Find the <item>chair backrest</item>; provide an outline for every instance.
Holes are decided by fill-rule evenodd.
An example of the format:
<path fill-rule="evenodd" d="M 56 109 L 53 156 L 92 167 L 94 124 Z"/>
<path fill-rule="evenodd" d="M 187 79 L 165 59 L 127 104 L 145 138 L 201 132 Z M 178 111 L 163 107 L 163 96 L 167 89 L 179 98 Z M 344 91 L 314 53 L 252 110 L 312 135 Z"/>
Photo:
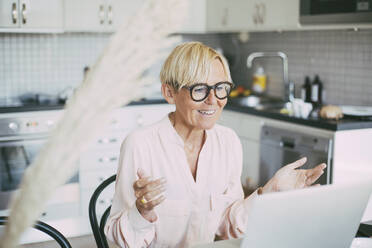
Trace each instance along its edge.
<path fill-rule="evenodd" d="M 64 236 L 64 235 L 57 230 L 51 226 L 41 221 L 37 221 L 33 227 L 38 230 L 45 233 L 51 237 L 59 244 L 61 248 L 71 248 L 71 246 L 67 239 Z M 0 225 L 4 225 L 8 222 L 8 218 L 5 216 L 0 216 Z"/>
<path fill-rule="evenodd" d="M 89 218 L 93 233 L 96 243 L 98 248 L 109 248 L 104 232 L 104 227 L 106 223 L 108 217 L 110 213 L 111 206 L 108 207 L 103 214 L 99 223 L 97 219 L 96 206 L 96 204 L 98 199 L 100 195 L 105 188 L 116 180 L 116 175 L 113 175 L 101 183 L 96 189 L 92 195 L 90 199 L 89 206 Z"/>

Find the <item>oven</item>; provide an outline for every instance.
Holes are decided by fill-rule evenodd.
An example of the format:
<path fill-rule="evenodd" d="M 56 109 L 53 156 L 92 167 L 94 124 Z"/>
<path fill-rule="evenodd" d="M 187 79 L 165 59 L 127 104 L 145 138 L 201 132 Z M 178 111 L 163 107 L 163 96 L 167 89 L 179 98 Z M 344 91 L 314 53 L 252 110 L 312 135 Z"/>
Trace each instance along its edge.
<path fill-rule="evenodd" d="M 47 140 L 53 128 L 62 114 L 63 110 L 55 110 L 53 111 L 41 111 L 0 114 L 0 212 L 6 213 L 12 196 L 17 191 L 25 171 L 32 163 Z M 79 177 L 77 172 L 65 185 L 58 188 L 55 196 L 50 199 L 40 219 L 45 221 L 71 217 L 79 215 Z"/>

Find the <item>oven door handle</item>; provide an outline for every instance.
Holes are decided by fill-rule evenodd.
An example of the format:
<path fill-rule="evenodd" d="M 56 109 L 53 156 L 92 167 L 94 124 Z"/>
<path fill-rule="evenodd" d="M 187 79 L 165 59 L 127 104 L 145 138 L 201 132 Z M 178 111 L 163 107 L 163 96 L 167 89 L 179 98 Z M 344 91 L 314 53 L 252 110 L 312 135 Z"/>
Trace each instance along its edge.
<path fill-rule="evenodd" d="M 30 135 L 16 136 L 12 136 L 0 137 L 0 145 L 1 143 L 14 142 L 20 141 L 24 142 L 36 140 L 40 140 L 44 139 L 45 140 L 49 138 L 50 136 L 51 135 L 41 134 L 38 134 L 34 135 Z"/>
<path fill-rule="evenodd" d="M 5 167 L 6 172 L 8 177 L 8 180 L 11 184 L 13 181 L 13 175 L 12 177 L 10 166 L 8 160 L 7 155 L 3 147 L 0 147 L 1 151 L 1 153 Z"/>

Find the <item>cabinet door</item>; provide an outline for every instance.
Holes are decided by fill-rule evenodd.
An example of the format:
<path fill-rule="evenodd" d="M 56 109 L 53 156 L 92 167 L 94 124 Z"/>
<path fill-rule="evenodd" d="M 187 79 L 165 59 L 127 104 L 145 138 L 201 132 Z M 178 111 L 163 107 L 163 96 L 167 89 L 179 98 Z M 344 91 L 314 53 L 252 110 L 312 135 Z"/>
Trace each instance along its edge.
<path fill-rule="evenodd" d="M 38 28 L 56 28 L 63 29 L 63 0 L 21 0 L 19 8 L 20 12 L 21 28 L 31 28 L 33 29 Z"/>
<path fill-rule="evenodd" d="M 260 151 L 260 146 L 259 141 L 248 139 L 243 137 L 239 137 L 242 144 L 243 154 L 243 165 L 241 179 L 242 184 L 244 188 L 250 190 L 248 191 L 253 191 L 257 188 L 259 180 L 259 173 Z"/>
<path fill-rule="evenodd" d="M 145 0 L 126 1 L 128 0 L 106 0 L 106 14 L 107 12 L 106 29 L 109 31 L 113 31 L 117 30 L 120 26 L 129 21 L 129 19 L 135 15 L 136 13 L 141 7 L 144 1 Z"/>
<path fill-rule="evenodd" d="M 242 144 L 243 154 L 243 168 L 241 178 L 245 191 L 249 191 L 257 186 L 258 181 L 259 177 L 259 161 L 260 155 L 259 151 L 260 147 L 260 135 L 262 124 L 261 120 L 250 115 L 233 111 L 224 110 L 221 117 L 219 121 L 220 124 L 231 128 L 236 132 L 239 137 Z"/>
<path fill-rule="evenodd" d="M 263 19 L 262 25 L 257 25 L 258 28 L 262 30 L 270 30 L 281 29 L 286 30 L 291 29 L 295 29 L 298 27 L 299 13 L 299 0 L 287 0 L 284 5 L 281 1 L 273 0 L 260 0 L 257 4 L 260 8 L 260 14 L 264 15 L 262 19 Z"/>
<path fill-rule="evenodd" d="M 251 14 L 253 7 L 252 1 L 242 0 L 236 0 L 232 1 L 224 0 L 208 0 L 207 5 L 207 30 L 217 32 L 247 31 L 253 26 Z"/>
<path fill-rule="evenodd" d="M 1 0 L 0 3 L 0 28 L 14 28 L 19 27 L 20 23 L 19 12 L 19 4 L 18 0 Z"/>
<path fill-rule="evenodd" d="M 65 6 L 64 23 L 66 31 L 100 31 L 104 30 L 105 25 L 106 13 L 106 8 L 104 0 L 65 0 Z"/>
<path fill-rule="evenodd" d="M 189 6 L 188 13 L 186 17 L 183 25 L 178 32 L 183 33 L 203 33 L 206 31 L 207 5 L 207 1 L 205 0 L 190 0 L 189 2 Z"/>

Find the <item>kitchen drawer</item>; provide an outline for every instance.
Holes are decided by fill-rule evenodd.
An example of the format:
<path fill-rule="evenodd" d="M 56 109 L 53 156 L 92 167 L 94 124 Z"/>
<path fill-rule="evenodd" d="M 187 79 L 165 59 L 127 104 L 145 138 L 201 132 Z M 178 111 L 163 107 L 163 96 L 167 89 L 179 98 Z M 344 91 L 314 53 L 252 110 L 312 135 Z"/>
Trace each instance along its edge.
<path fill-rule="evenodd" d="M 92 150 L 110 150 L 119 152 L 120 151 L 120 147 L 123 141 L 127 135 L 130 131 L 128 130 L 123 130 L 125 131 L 117 132 L 107 132 L 103 134 L 98 137 L 92 142 L 91 143 L 88 149 L 89 150 L 88 152 Z"/>
<path fill-rule="evenodd" d="M 219 124 L 224 126 L 232 128 L 235 132 L 236 131 L 239 129 L 240 125 L 240 121 L 241 115 L 240 113 L 224 110 L 221 115 L 219 120 L 218 121 Z"/>
<path fill-rule="evenodd" d="M 241 113 L 229 111 L 224 110 L 226 111 L 223 111 L 220 119 L 219 122 L 221 125 L 229 127 L 233 129 L 238 135 L 238 136 L 246 138 L 253 140 L 259 141 L 262 122 L 260 119 L 253 117 L 244 113 Z"/>
<path fill-rule="evenodd" d="M 99 170 L 103 169 L 111 171 L 113 170 L 116 171 L 118 165 L 120 152 L 119 151 L 91 151 L 83 154 L 80 159 L 80 171 L 88 171 Z"/>
<path fill-rule="evenodd" d="M 107 170 L 84 171 L 80 173 L 80 188 L 83 189 L 95 188 L 106 179 L 113 175 L 117 173 L 117 171 L 115 170 L 109 170 L 105 169 Z"/>
<path fill-rule="evenodd" d="M 48 205 L 45 210 L 46 211 L 43 211 L 39 219 L 42 221 L 48 221 L 61 219 L 72 218 L 76 218 L 80 216 L 80 206 L 79 202 L 71 202 L 69 203 L 60 204 Z"/>
<path fill-rule="evenodd" d="M 107 207 L 111 205 L 115 190 L 115 185 L 116 184 L 112 183 L 102 192 L 97 201 L 96 206 L 96 212 L 98 216 L 101 216 L 106 209 Z M 89 203 L 92 195 L 95 189 L 96 188 L 91 188 L 93 189 L 86 189 L 81 192 L 81 207 L 82 215 L 84 216 L 88 216 Z"/>
<path fill-rule="evenodd" d="M 153 104 L 149 105 L 144 105 L 128 106 L 119 110 L 117 113 L 119 114 L 118 117 L 119 122 L 118 127 L 122 130 L 123 128 L 132 130 L 139 127 L 147 125 L 152 124 L 162 119 L 170 112 L 175 109 L 173 105 L 163 104 Z"/>
<path fill-rule="evenodd" d="M 260 135 L 262 124 L 262 123 L 259 119 L 249 116 L 243 116 L 243 117 L 239 123 L 240 123 L 239 136 L 241 136 L 252 140 L 259 141 L 260 139 Z"/>

